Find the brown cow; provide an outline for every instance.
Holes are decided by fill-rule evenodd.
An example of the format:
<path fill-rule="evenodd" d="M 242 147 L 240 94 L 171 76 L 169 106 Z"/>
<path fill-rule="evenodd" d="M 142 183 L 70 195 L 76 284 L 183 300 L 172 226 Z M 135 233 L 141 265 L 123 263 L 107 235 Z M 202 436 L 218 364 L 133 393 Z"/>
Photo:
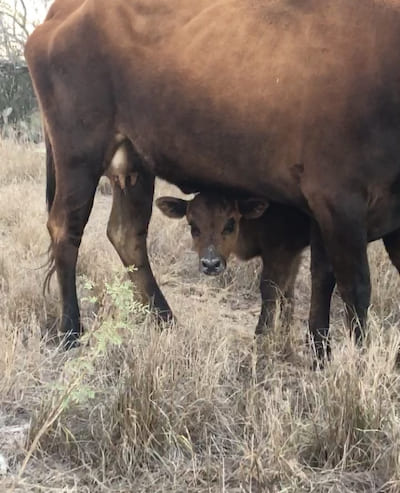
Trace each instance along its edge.
<path fill-rule="evenodd" d="M 283 316 L 284 322 L 289 322 L 292 316 L 294 283 L 299 269 L 302 251 L 310 242 L 310 217 L 292 207 L 273 203 L 269 206 L 263 201 L 253 199 L 237 200 L 219 195 L 198 194 L 191 201 L 170 197 L 161 197 L 156 200 L 156 204 L 167 217 L 180 218 L 185 216 L 190 226 L 193 240 L 193 248 L 199 255 L 199 270 L 208 275 L 218 275 L 225 270 L 227 260 L 232 253 L 242 260 L 247 260 L 260 256 L 263 264 L 260 286 L 262 306 L 255 334 L 262 334 L 265 328 L 273 324 L 278 297 L 282 294 L 285 298 Z"/>
<path fill-rule="evenodd" d="M 164 318 L 171 313 L 155 282 L 147 259 L 146 238 L 155 175 L 187 189 L 208 192 L 222 188 L 232 193 L 261 197 L 300 208 L 315 218 L 312 234 L 312 255 L 324 265 L 332 265 L 348 315 L 348 322 L 360 338 L 370 299 L 370 282 L 366 241 L 390 234 L 392 251 L 399 251 L 400 199 L 400 12 L 398 0 L 232 0 L 225 2 L 211 0 L 55 0 L 45 20 L 28 39 L 25 52 L 49 140 L 49 228 L 63 305 L 62 326 L 71 344 L 80 333 L 79 312 L 75 287 L 75 269 L 80 241 L 91 210 L 96 187 L 102 173 L 111 176 L 115 184 L 113 207 L 107 232 L 125 264 L 139 267 L 131 276 L 146 299 L 150 299 Z M 313 292 L 310 324 L 317 337 L 323 337 L 329 316 L 328 297 Z M 327 267 L 316 282 L 331 287 L 333 275 Z"/>

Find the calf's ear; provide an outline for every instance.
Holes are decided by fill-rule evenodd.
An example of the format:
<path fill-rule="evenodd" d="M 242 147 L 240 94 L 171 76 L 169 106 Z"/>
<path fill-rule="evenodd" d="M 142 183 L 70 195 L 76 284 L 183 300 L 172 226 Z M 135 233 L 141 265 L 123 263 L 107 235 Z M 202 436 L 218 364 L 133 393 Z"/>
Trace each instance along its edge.
<path fill-rule="evenodd" d="M 238 208 L 241 215 L 245 218 L 250 219 L 254 219 L 258 218 L 263 215 L 263 214 L 270 204 L 267 201 L 259 199 L 253 198 L 243 200 L 238 200 Z"/>
<path fill-rule="evenodd" d="M 182 199 L 171 197 L 161 197 L 156 200 L 156 205 L 162 212 L 166 216 L 172 218 L 183 218 L 186 214 L 187 207 L 188 201 Z"/>

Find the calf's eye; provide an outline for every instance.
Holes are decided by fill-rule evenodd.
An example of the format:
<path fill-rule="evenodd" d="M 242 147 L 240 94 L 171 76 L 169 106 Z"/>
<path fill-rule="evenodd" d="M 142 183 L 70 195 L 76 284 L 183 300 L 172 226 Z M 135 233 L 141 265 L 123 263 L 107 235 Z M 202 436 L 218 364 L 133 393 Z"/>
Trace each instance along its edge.
<path fill-rule="evenodd" d="M 235 228 L 235 220 L 234 218 L 230 218 L 225 225 L 222 233 L 225 234 L 232 234 Z"/>

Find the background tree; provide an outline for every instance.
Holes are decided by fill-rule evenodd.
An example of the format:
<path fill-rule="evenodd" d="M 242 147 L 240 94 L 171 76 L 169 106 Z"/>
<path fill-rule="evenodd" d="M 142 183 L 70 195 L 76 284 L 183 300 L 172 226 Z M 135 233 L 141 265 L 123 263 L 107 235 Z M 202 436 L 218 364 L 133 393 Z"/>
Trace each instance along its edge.
<path fill-rule="evenodd" d="M 12 2 L 5 0 L 0 0 L 0 37 L 1 57 L 9 61 L 15 62 L 21 59 L 23 54 L 23 48 L 26 40 L 29 34 L 28 18 L 28 14 L 25 0 L 16 0 Z"/>
<path fill-rule="evenodd" d="M 0 0 L 0 57 L 12 61 L 18 61 L 23 59 L 23 48 L 28 36 L 35 26 L 42 20 L 51 0 Z"/>
<path fill-rule="evenodd" d="M 38 139 L 38 130 L 40 126 L 38 122 L 37 106 L 28 72 L 23 55 L 25 42 L 30 33 L 43 18 L 45 10 L 50 0 L 0 0 L 0 133 L 3 137 L 10 134 L 18 136 L 22 134 L 28 138 Z M 35 129 L 31 133 L 33 121 Z"/>

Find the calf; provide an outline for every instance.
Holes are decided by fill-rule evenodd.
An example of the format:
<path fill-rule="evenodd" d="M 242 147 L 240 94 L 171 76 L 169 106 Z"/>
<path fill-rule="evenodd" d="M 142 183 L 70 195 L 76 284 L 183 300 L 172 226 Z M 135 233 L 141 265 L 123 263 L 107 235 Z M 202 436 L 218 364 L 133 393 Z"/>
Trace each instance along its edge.
<path fill-rule="evenodd" d="M 265 328 L 273 324 L 278 297 L 281 293 L 286 300 L 284 314 L 285 321 L 290 320 L 293 310 L 293 292 L 295 279 L 299 269 L 301 252 L 310 243 L 310 218 L 292 207 L 273 203 L 269 205 L 264 201 L 254 199 L 236 200 L 217 195 L 199 194 L 191 201 L 170 197 L 161 197 L 155 203 L 167 217 L 178 218 L 186 217 L 191 229 L 194 250 L 199 254 L 199 270 L 208 275 L 218 275 L 224 271 L 228 257 L 232 254 L 245 261 L 255 257 L 261 257 L 263 264 L 260 287 L 262 302 L 262 307 L 255 334 L 261 334 Z"/>

